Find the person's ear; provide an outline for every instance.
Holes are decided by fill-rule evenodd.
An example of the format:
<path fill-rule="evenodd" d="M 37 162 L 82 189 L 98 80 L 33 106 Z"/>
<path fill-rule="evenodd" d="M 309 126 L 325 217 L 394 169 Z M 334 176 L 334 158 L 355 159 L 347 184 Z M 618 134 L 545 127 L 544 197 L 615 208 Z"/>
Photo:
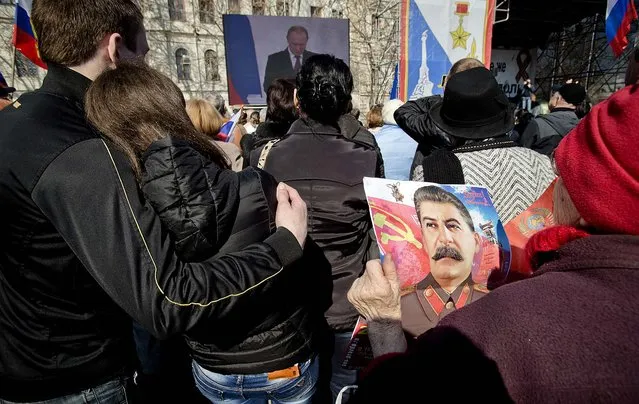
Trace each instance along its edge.
<path fill-rule="evenodd" d="M 299 110 L 299 106 L 298 91 L 297 89 L 294 89 L 294 107 Z"/>
<path fill-rule="evenodd" d="M 117 33 L 113 33 L 108 36 L 107 43 L 107 56 L 109 60 L 109 64 L 113 67 L 118 64 L 121 58 L 121 47 L 124 46 L 123 39 L 121 35 Z"/>

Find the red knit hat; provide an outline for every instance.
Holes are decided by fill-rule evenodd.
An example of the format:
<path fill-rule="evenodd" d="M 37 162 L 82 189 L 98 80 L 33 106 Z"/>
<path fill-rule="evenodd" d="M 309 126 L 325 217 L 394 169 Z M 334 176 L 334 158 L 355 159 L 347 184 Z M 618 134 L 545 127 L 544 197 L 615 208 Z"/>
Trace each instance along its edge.
<path fill-rule="evenodd" d="M 594 228 L 606 233 L 639 235 L 639 85 L 633 85 L 620 90 L 606 101 L 594 107 L 590 113 L 562 140 L 555 152 L 556 166 L 567 190 L 580 215 Z"/>

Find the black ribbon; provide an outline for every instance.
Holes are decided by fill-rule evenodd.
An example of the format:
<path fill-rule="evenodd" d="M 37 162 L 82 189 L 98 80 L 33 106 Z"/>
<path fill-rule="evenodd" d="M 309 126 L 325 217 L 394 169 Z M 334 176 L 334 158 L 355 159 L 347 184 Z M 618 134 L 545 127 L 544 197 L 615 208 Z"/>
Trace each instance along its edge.
<path fill-rule="evenodd" d="M 531 63 L 532 57 L 529 51 L 526 49 L 520 51 L 517 56 L 517 63 L 519 70 L 516 76 L 516 82 L 519 82 L 521 80 L 525 81 L 530 78 L 526 70 Z"/>

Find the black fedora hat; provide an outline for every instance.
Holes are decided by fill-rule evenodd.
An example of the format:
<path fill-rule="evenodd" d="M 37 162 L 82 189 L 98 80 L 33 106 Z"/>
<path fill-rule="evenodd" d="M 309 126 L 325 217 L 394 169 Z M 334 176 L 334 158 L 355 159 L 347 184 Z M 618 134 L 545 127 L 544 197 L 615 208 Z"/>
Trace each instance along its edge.
<path fill-rule="evenodd" d="M 484 139 L 503 135 L 511 131 L 514 126 L 514 114 L 507 97 L 499 86 L 490 70 L 483 67 L 478 67 L 454 74 L 446 84 L 443 100 L 431 108 L 429 112 L 430 116 L 436 125 L 447 133 L 455 137 L 467 139 Z"/>

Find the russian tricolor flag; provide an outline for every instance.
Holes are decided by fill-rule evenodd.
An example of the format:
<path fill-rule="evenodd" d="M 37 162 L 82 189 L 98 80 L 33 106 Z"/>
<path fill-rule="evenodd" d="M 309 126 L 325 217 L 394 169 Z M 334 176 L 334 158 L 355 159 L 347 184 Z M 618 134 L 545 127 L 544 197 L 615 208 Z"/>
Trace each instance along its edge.
<path fill-rule="evenodd" d="M 224 124 L 221 128 L 218 134 L 218 139 L 228 143 L 232 142 L 234 138 L 234 131 L 239 121 L 243 111 L 243 108 L 239 108 L 241 109 L 231 117 L 229 121 Z"/>
<path fill-rule="evenodd" d="M 27 58 L 37 65 L 45 69 L 47 68 L 45 63 L 41 60 L 39 55 L 36 36 L 32 26 L 30 17 L 32 2 L 32 0 L 17 0 L 14 26 L 13 31 L 13 45 Z"/>
<path fill-rule="evenodd" d="M 628 44 L 627 35 L 630 30 L 630 25 L 633 20 L 637 19 L 637 12 L 634 4 L 634 0 L 607 0 L 606 21 L 606 33 L 608 41 L 616 57 L 620 56 Z"/>

